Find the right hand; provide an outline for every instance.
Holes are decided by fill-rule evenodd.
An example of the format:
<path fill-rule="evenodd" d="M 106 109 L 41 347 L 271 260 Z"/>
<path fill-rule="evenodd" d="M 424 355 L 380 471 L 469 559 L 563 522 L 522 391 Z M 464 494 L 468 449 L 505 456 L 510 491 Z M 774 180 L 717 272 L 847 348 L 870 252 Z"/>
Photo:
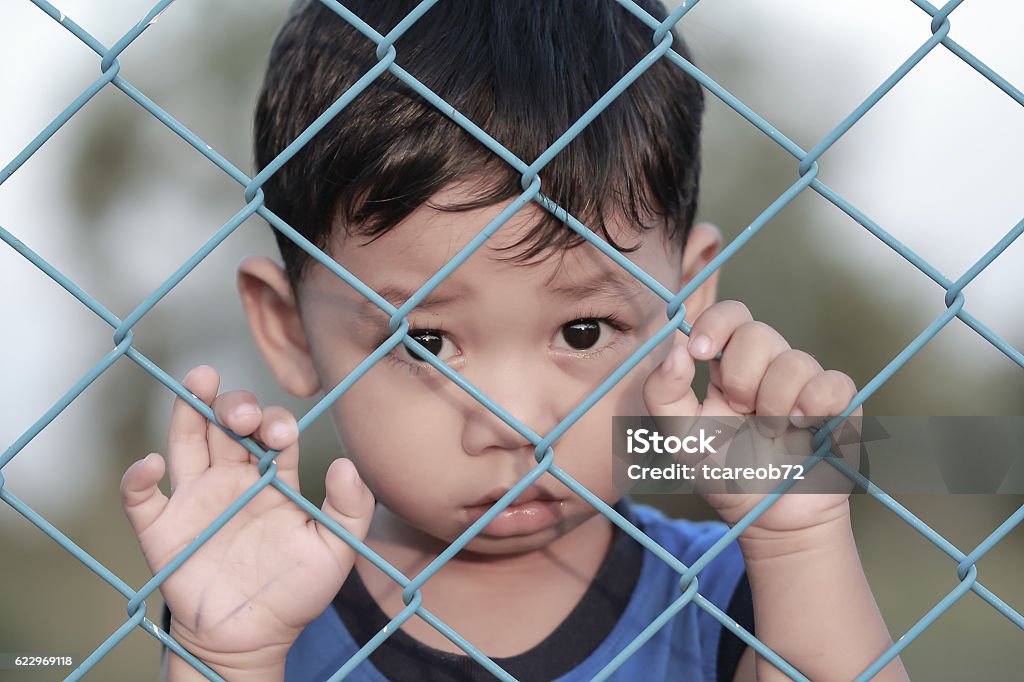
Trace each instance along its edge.
<path fill-rule="evenodd" d="M 159 587 L 172 614 L 171 634 L 177 641 L 216 670 L 270 669 L 282 667 L 288 652 L 304 627 L 328 607 L 352 568 L 356 553 L 346 543 L 271 486 L 266 486 Z M 167 450 L 172 496 L 168 499 L 157 487 L 165 468 L 163 457 L 154 453 L 131 465 L 122 477 L 122 504 L 153 574 L 159 571 L 260 478 L 256 457 L 178 397 L 172 409 Z M 277 450 L 277 477 L 298 492 L 298 424 L 284 407 L 260 408 L 254 396 L 245 390 L 217 394 L 220 379 L 213 367 L 201 366 L 190 371 L 183 386 L 212 408 L 219 422 L 241 436 L 253 436 L 267 448 Z M 349 460 L 339 458 L 328 467 L 323 512 L 361 540 L 366 536 L 374 506 L 374 499 Z"/>

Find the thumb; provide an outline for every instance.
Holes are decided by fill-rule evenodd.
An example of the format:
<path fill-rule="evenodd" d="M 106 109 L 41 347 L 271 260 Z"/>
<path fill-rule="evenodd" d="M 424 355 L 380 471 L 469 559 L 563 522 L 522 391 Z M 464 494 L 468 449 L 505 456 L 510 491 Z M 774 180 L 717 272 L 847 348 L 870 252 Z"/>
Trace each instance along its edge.
<path fill-rule="evenodd" d="M 643 386 L 643 396 L 645 404 L 651 416 L 656 417 L 683 416 L 694 416 L 699 413 L 700 404 L 692 388 L 692 384 L 695 373 L 695 363 L 684 344 L 674 344 L 662 364 L 649 375 Z"/>
<path fill-rule="evenodd" d="M 374 508 L 374 497 L 359 476 L 351 460 L 344 458 L 338 458 L 330 466 L 325 477 L 326 496 L 321 509 L 328 517 L 335 521 L 360 540 L 364 539 L 368 531 Z M 316 525 L 317 532 L 342 564 L 350 569 L 354 558 L 354 550 L 330 529 L 318 521 Z"/>
<path fill-rule="evenodd" d="M 140 535 L 149 528 L 167 505 L 168 499 L 159 489 L 157 485 L 164 475 L 164 460 L 159 454 L 151 453 L 141 460 L 136 461 L 128 468 L 123 476 L 120 487 L 123 509 L 136 534 Z"/>

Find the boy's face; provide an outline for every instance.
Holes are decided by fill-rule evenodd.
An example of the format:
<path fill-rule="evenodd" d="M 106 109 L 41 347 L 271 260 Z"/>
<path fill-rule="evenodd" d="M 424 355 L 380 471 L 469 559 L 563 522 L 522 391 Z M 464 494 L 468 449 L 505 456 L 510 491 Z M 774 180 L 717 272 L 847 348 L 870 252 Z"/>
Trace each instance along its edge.
<path fill-rule="evenodd" d="M 519 250 L 499 250 L 522 237 L 539 208 L 530 205 L 502 227 L 408 315 L 410 334 L 486 395 L 543 438 L 666 322 L 666 303 L 588 243 L 526 265 L 507 262 Z M 424 538 L 449 543 L 536 464 L 533 445 L 448 379 L 400 345 L 359 379 L 331 408 L 342 443 L 377 500 Z M 265 306 L 263 321 L 252 324 L 262 351 L 284 387 L 299 396 L 332 389 L 389 336 L 388 316 L 321 265 L 312 266 L 299 288 L 299 315 L 292 315 L 282 272 L 251 285 L 280 293 L 283 304 Z M 336 236 L 326 251 L 346 269 L 398 308 L 508 204 L 473 211 L 445 212 L 422 206 L 396 227 L 369 244 Z M 636 366 L 554 444 L 554 463 L 607 503 L 623 494 L 612 487 L 611 416 L 645 414 L 641 386 L 669 349 L 665 343 Z M 553 476 L 545 475 L 466 547 L 480 553 L 522 552 L 542 547 L 597 513 Z M 661 228 L 637 234 L 612 221 L 608 229 L 619 244 L 642 244 L 626 257 L 668 288 L 676 291 L 718 251 L 717 231 L 703 224 L 693 230 L 684 257 L 666 244 Z M 715 280 L 711 277 L 687 303 L 689 322 L 713 300 Z M 260 338 L 268 324 L 284 330 L 281 341 Z M 443 205 L 461 190 L 454 186 L 434 199 Z"/>

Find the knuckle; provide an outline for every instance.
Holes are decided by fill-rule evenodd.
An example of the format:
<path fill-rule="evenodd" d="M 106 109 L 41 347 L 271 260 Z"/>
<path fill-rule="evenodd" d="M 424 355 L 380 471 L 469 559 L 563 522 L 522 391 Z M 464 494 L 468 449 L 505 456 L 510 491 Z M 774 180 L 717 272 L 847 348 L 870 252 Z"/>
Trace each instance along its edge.
<path fill-rule="evenodd" d="M 723 300 L 712 305 L 701 314 L 695 322 L 694 327 L 703 328 L 710 326 L 713 327 L 719 327 L 730 321 L 740 321 L 750 318 L 750 313 L 746 306 L 739 301 L 731 300 Z"/>
<path fill-rule="evenodd" d="M 744 339 L 749 338 L 755 338 L 761 336 L 768 336 L 777 334 L 770 326 L 763 322 L 758 320 L 749 320 L 741 324 L 737 329 L 735 335 L 741 335 Z"/>
<path fill-rule="evenodd" d="M 846 375 L 838 371 L 830 370 L 823 372 L 810 381 L 805 388 L 802 402 L 823 409 L 840 409 L 845 406 L 856 392 L 854 382 Z"/>
<path fill-rule="evenodd" d="M 756 412 L 758 416 L 782 416 L 787 415 L 789 411 L 778 396 L 764 396 L 759 393 L 756 403 Z"/>
<path fill-rule="evenodd" d="M 781 367 L 789 371 L 803 373 L 818 372 L 822 371 L 819 364 L 809 353 L 796 349 L 787 349 L 778 355 L 774 362 L 778 363 Z"/>
<path fill-rule="evenodd" d="M 789 414 L 792 401 L 794 397 L 792 392 L 774 383 L 762 382 L 758 390 L 756 398 L 756 407 L 759 414 L 780 415 Z"/>
<path fill-rule="evenodd" d="M 820 375 L 810 381 L 805 387 L 802 393 L 802 402 L 814 406 L 819 406 L 828 401 L 831 393 L 831 389 L 826 382 L 820 379 L 825 375 Z"/>
<path fill-rule="evenodd" d="M 207 433 L 205 431 L 195 431 L 189 430 L 187 431 L 169 432 L 168 438 L 169 442 L 174 444 L 190 446 L 197 445 L 201 445 L 205 446 L 207 441 Z"/>
<path fill-rule="evenodd" d="M 845 373 L 835 370 L 828 370 L 823 373 L 828 376 L 831 383 L 833 384 L 836 395 L 841 398 L 848 400 L 854 396 L 857 392 L 857 388 L 855 382 Z"/>
<path fill-rule="evenodd" d="M 768 348 L 774 351 L 779 351 L 789 348 L 788 344 L 782 336 L 771 326 L 766 323 L 756 320 L 750 320 L 738 326 L 733 333 L 729 345 L 748 346 L 759 349 Z"/>
<path fill-rule="evenodd" d="M 743 303 L 739 301 L 731 299 L 720 301 L 721 310 L 737 318 L 753 318 L 747 306 Z"/>
<path fill-rule="evenodd" d="M 733 394 L 740 393 L 752 392 L 751 380 L 747 373 L 740 368 L 733 366 L 729 367 L 723 367 L 720 374 L 723 387 Z"/>

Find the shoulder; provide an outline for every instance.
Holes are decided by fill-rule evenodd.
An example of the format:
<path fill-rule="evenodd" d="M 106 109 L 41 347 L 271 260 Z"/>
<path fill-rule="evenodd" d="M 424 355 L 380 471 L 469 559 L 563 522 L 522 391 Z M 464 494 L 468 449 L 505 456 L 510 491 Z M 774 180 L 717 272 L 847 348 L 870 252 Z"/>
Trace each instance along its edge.
<path fill-rule="evenodd" d="M 286 663 L 285 678 L 286 682 L 310 682 L 327 679 L 348 663 L 357 654 L 359 647 L 349 632 L 332 604 L 328 606 L 322 614 L 304 628 L 288 653 Z M 371 665 L 367 662 L 358 666 L 347 679 L 359 682 L 387 682 L 386 678 Z"/>
<path fill-rule="evenodd" d="M 746 570 L 738 542 L 725 539 L 730 527 L 719 521 L 695 521 L 669 518 L 659 510 L 645 505 L 631 504 L 630 509 L 636 526 L 668 553 L 688 568 L 697 566 L 698 589 L 700 594 L 724 610 Z M 657 559 L 656 554 L 646 553 L 655 572 L 669 574 L 678 580 L 676 570 L 668 562 Z"/>
<path fill-rule="evenodd" d="M 674 519 L 651 507 L 630 502 L 627 498 L 615 508 L 646 537 L 637 537 L 645 547 L 642 569 L 632 596 L 615 629 L 598 650 L 565 680 L 583 680 L 605 671 L 605 667 L 627 647 L 639 640 L 647 642 L 619 665 L 611 679 L 664 681 L 682 679 L 716 682 L 719 678 L 718 648 L 723 628 L 716 616 L 726 614 L 732 597 L 743 579 L 744 565 L 737 543 L 725 539 L 729 529 L 723 522 Z M 697 569 L 697 596 L 685 603 L 680 602 L 680 579 L 689 568 Z M 649 628 L 653 622 L 663 623 L 652 633 Z"/>
<path fill-rule="evenodd" d="M 642 505 L 633 505 L 632 509 L 636 526 L 688 569 L 697 567 L 697 593 L 705 600 L 702 606 L 692 601 L 687 607 L 695 617 L 696 634 L 701 652 L 701 664 L 704 680 L 721 680 L 718 667 L 735 669 L 735 659 L 742 651 L 742 644 L 721 651 L 723 624 L 712 612 L 738 622 L 749 631 L 753 630 L 753 609 L 742 610 L 743 616 L 739 616 L 739 608 L 749 606 L 749 590 L 746 586 L 746 569 L 738 543 L 732 539 L 726 539 L 730 528 L 721 521 L 696 521 L 669 518 L 657 509 Z M 661 576 L 656 582 L 671 583 L 671 593 L 675 598 L 679 596 L 681 574 L 668 562 L 658 559 L 653 553 L 646 553 L 651 575 Z M 728 639 L 726 644 L 736 644 Z"/>
<path fill-rule="evenodd" d="M 736 541 L 725 541 L 724 537 L 729 529 L 725 523 L 718 521 L 697 521 L 669 518 L 661 511 L 649 506 L 632 503 L 630 507 L 637 527 L 674 556 L 688 566 L 701 559 L 705 554 L 714 553 L 709 566 L 721 557 L 722 562 L 739 566 L 742 570 L 742 558 Z"/>

